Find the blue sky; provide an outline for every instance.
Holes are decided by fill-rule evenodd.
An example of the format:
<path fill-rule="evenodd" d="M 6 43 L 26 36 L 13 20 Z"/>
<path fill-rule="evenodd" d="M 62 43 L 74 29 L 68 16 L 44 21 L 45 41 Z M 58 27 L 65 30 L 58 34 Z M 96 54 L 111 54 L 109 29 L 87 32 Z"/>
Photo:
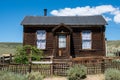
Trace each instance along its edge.
<path fill-rule="evenodd" d="M 43 16 L 43 9 L 46 8 L 48 9 L 48 16 L 69 16 L 94 15 L 103 15 L 108 22 L 108 24 L 106 27 L 106 38 L 109 40 L 120 40 L 120 4 L 120 0 L 0 0 L 0 42 L 22 42 L 23 40 L 23 28 L 20 24 L 24 17 L 28 15 L 33 16 Z"/>

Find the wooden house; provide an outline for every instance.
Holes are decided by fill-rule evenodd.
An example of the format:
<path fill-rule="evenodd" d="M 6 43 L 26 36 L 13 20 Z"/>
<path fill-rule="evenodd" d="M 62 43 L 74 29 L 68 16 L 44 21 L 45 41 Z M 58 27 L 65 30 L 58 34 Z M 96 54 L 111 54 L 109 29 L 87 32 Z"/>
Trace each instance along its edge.
<path fill-rule="evenodd" d="M 40 49 L 43 50 L 45 56 L 52 56 L 56 59 L 66 59 L 80 57 L 92 57 L 105 56 L 106 52 L 105 43 L 105 25 L 107 24 L 103 16 L 99 15 L 94 15 L 96 16 L 26 16 L 23 20 L 21 24 L 23 25 L 23 44 L 26 45 L 31 45 L 35 46 Z"/>

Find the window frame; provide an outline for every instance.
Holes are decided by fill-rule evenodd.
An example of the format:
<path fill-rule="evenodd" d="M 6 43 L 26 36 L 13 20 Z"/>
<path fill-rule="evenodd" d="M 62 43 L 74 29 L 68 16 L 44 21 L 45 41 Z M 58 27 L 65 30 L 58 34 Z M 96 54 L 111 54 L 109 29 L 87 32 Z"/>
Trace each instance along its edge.
<path fill-rule="evenodd" d="M 81 33 L 81 40 L 82 38 L 81 42 L 82 40 L 81 44 L 82 50 L 92 50 L 92 31 L 90 30 L 83 30 Z M 90 33 L 89 36 L 90 34 L 90 39 L 83 39 L 83 32 L 90 32 Z M 83 45 L 83 41 L 88 42 L 91 44 L 89 46 L 91 47 L 86 47 L 86 49 Z"/>
<path fill-rule="evenodd" d="M 37 30 L 36 33 L 36 45 L 38 49 L 45 50 L 46 48 L 47 46 L 46 45 L 47 34 L 46 30 Z M 45 38 L 44 36 L 45 40 L 44 38 L 45 42 L 45 45 L 44 46 L 45 48 L 43 48 L 38 47 L 38 42 L 37 44 L 38 40 L 38 37 L 37 39 L 38 33 L 37 35 L 38 31 L 45 32 Z M 41 38 L 41 40 L 42 40 L 42 39 Z"/>

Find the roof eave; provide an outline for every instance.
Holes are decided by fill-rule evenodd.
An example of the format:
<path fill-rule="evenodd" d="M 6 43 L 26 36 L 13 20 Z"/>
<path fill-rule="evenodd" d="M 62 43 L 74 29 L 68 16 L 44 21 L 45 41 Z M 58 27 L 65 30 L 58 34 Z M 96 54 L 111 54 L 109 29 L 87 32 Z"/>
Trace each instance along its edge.
<path fill-rule="evenodd" d="M 95 25 L 109 25 L 107 24 L 64 24 L 67 25 L 72 25 L 70 26 L 74 25 L 72 26 L 77 25 L 75 26 L 81 25 L 83 26 L 92 25 L 90 26 Z M 58 24 L 22 24 L 21 22 L 21 25 L 26 26 L 24 25 L 29 25 L 33 26 L 38 25 L 60 25 Z"/>

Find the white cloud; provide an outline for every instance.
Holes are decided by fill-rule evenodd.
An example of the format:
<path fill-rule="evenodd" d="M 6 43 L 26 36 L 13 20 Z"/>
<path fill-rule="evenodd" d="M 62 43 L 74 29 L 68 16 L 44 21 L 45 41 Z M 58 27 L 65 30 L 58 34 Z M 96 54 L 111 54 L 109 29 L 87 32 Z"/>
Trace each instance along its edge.
<path fill-rule="evenodd" d="M 108 17 L 102 16 L 104 17 L 106 21 L 112 21 L 112 19 Z"/>
<path fill-rule="evenodd" d="M 114 17 L 113 21 L 117 23 L 120 23 L 120 9 L 112 6 L 113 5 L 103 5 L 99 6 L 93 7 L 88 6 L 82 7 L 71 8 L 67 8 L 56 10 L 51 11 L 51 14 L 55 16 L 79 16 L 94 15 L 102 15 L 107 14 L 115 16 Z M 112 19 L 110 17 L 106 16 L 103 17 L 108 21 L 111 21 Z"/>
<path fill-rule="evenodd" d="M 120 14 L 116 14 L 118 15 L 115 15 L 114 20 L 116 23 L 120 23 Z"/>

